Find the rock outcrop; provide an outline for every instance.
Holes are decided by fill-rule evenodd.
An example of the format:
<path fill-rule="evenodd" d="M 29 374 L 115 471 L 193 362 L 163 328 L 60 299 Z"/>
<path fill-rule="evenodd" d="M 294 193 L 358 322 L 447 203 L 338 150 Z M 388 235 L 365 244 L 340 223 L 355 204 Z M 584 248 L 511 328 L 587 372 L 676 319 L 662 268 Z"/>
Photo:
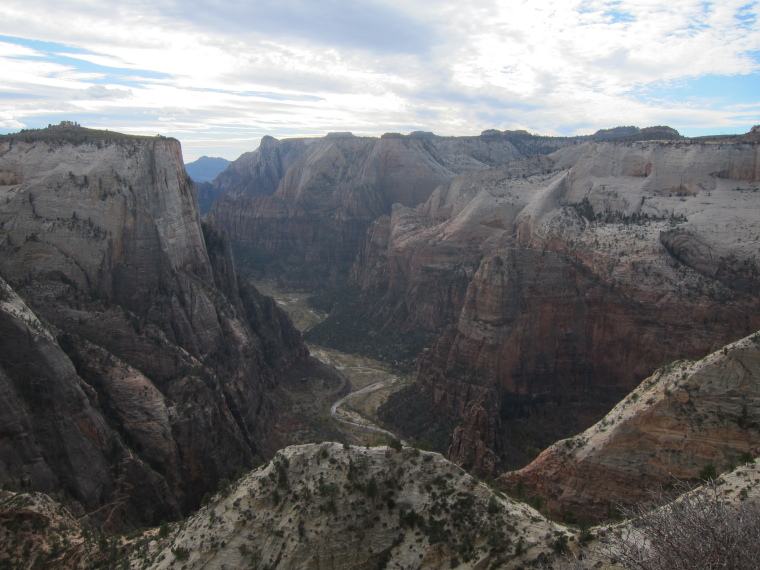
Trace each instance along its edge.
<path fill-rule="evenodd" d="M 79 570 L 108 566 L 117 557 L 116 539 L 109 539 L 102 535 L 96 544 L 91 535 L 69 511 L 43 493 L 19 493 L 0 491 L 0 564 L 8 568 L 23 570 L 43 567 L 52 569 Z"/>
<path fill-rule="evenodd" d="M 498 484 L 514 492 L 518 489 L 528 497 L 541 496 L 548 511 L 555 516 L 565 516 L 569 513 L 592 520 L 601 520 L 615 515 L 616 505 L 630 506 L 648 499 L 652 491 L 672 484 L 677 480 L 696 480 L 702 477 L 711 477 L 760 455 L 760 334 L 756 333 L 695 362 L 679 361 L 659 370 L 643 382 L 599 422 L 578 436 L 557 442 L 522 470 L 502 475 Z"/>
<path fill-rule="evenodd" d="M 593 403 L 599 390 L 633 388 L 655 368 L 680 357 L 697 358 L 760 327 L 757 237 L 760 232 L 758 147 L 739 138 L 733 142 L 710 143 L 679 141 L 587 143 L 563 148 L 550 156 L 515 162 L 503 167 L 460 175 L 451 184 L 438 188 L 424 204 L 414 208 L 399 206 L 371 227 L 351 276 L 364 290 L 363 302 L 369 315 L 385 318 L 386 326 L 441 331 L 439 340 L 419 357 L 417 385 L 439 408 L 465 421 L 451 445 L 452 458 L 467 467 L 482 467 L 459 435 L 473 442 L 480 431 L 485 447 L 504 457 L 510 435 L 500 426 L 504 397 L 518 393 L 526 397 L 579 394 Z M 609 408 L 599 407 L 597 419 Z M 485 423 L 484 411 L 493 418 Z"/>
<path fill-rule="evenodd" d="M 19 306 L 18 292 L 42 324 L 43 335 L 11 317 L 14 309 L 4 308 L 3 384 L 12 405 L 4 422 L 11 448 L 2 481 L 14 487 L 26 477 L 33 488 L 47 492 L 66 491 L 107 528 L 173 518 L 192 507 L 223 478 L 250 464 L 254 454 L 271 455 L 283 442 L 272 424 L 277 412 L 267 393 L 277 389 L 276 378 L 295 366 L 311 366 L 299 334 L 274 302 L 237 279 L 228 241 L 211 226 L 202 228 L 192 185 L 182 166 L 179 143 L 173 139 L 137 137 L 67 126 L 0 137 L 0 272 L 11 287 L 2 284 L 14 307 Z M 135 472 L 122 482 L 131 462 L 145 466 L 147 474 Z M 61 449 L 78 453 L 76 462 Z"/>

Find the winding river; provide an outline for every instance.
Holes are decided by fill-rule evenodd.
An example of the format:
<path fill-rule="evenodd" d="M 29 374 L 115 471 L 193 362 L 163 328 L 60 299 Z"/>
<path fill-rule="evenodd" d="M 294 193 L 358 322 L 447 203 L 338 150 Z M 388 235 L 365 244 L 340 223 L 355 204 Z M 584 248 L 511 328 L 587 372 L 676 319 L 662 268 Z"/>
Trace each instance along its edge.
<path fill-rule="evenodd" d="M 390 437 L 399 439 L 403 445 L 407 445 L 407 442 L 397 435 L 380 427 L 374 423 L 358 414 L 341 408 L 342 405 L 357 396 L 382 389 L 397 381 L 397 377 L 393 376 L 386 379 L 375 382 L 360 389 L 350 393 L 342 397 L 333 403 L 330 409 L 331 416 L 337 421 L 349 425 L 375 432 L 384 434 Z"/>

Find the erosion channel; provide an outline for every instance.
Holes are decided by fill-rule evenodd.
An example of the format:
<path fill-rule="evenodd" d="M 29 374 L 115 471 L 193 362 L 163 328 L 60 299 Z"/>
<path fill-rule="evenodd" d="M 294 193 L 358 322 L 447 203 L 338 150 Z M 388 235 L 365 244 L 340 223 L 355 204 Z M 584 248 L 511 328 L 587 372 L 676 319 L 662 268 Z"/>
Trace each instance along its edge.
<path fill-rule="evenodd" d="M 314 344 L 307 344 L 312 356 L 329 365 L 339 372 L 343 382 L 336 386 L 323 386 L 321 390 L 315 390 L 315 405 L 320 410 L 329 409 L 332 430 L 342 433 L 349 443 L 368 445 L 386 444 L 389 439 L 397 438 L 405 445 L 403 438 L 386 428 L 378 417 L 377 412 L 392 394 L 411 384 L 411 378 L 391 370 L 385 363 L 359 355 L 346 353 Z M 273 297 L 281 308 L 287 312 L 296 327 L 303 332 L 322 321 L 327 316 L 308 306 L 309 292 L 285 289 L 270 281 L 255 281 L 256 287 L 265 294 Z"/>

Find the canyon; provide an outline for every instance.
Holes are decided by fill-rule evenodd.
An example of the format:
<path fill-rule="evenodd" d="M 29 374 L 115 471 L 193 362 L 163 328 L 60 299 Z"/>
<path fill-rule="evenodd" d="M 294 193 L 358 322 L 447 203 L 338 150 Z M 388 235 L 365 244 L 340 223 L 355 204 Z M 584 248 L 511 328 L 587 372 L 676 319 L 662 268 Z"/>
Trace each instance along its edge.
<path fill-rule="evenodd" d="M 718 480 L 731 500 L 757 499 L 753 474 L 760 448 L 756 403 L 759 360 L 760 134 L 687 140 L 668 127 L 610 129 L 585 137 L 540 137 L 521 131 L 488 131 L 473 137 L 440 137 L 424 132 L 364 138 L 341 132 L 315 139 L 263 139 L 260 147 L 230 164 L 204 191 L 216 200 L 202 221 L 197 190 L 182 166 L 180 142 L 162 137 L 137 137 L 65 124 L 0 137 L 0 537 L 0 563 L 46 564 L 50 568 L 405 567 L 515 568 L 545 563 L 615 529 L 566 526 L 579 521 L 604 523 L 647 498 L 647 490 L 676 481 Z M 373 350 L 386 360 L 382 370 L 361 363 L 350 375 L 315 358 L 280 303 L 260 292 L 247 277 L 266 278 L 281 288 L 309 288 L 331 314 L 324 320 L 309 306 L 307 339 Z M 371 437 L 351 432 L 394 417 L 394 409 L 408 404 L 415 419 L 446 425 L 444 456 L 414 447 L 421 441 L 402 422 L 385 425 L 408 441 L 370 447 Z M 382 380 L 386 404 L 368 403 L 373 374 L 392 372 L 410 378 Z M 312 352 L 327 362 L 346 358 L 319 346 Z"/>
<path fill-rule="evenodd" d="M 346 136 L 278 141 L 266 138 L 259 150 L 243 156 L 217 184 L 237 181 L 211 211 L 214 221 L 227 232 L 247 271 L 270 275 L 289 285 L 349 284 L 360 294 L 340 326 L 358 326 L 335 343 L 340 348 L 388 342 L 390 358 L 406 344 L 416 356 L 416 390 L 434 409 L 458 423 L 447 450 L 454 462 L 486 476 L 526 464 L 537 451 L 561 437 L 587 428 L 658 367 L 678 358 L 698 358 L 759 328 L 758 191 L 760 183 L 756 134 L 687 140 L 665 126 L 646 129 L 622 128 L 584 138 L 536 137 L 523 132 L 486 131 L 478 138 L 388 134 L 378 139 Z M 555 417 L 556 427 L 523 426 L 528 415 Z M 330 322 L 317 325 L 307 336 L 314 339 Z M 517 427 L 529 433 L 511 437 Z"/>

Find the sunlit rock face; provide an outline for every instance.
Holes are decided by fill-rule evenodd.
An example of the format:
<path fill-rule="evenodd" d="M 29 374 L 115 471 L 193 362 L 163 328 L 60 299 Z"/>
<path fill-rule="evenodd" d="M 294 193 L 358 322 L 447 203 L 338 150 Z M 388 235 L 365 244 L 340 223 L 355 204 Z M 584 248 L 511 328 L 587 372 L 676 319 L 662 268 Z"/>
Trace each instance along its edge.
<path fill-rule="evenodd" d="M 659 370 L 639 386 L 599 422 L 575 438 L 559 441 L 522 470 L 503 475 L 498 482 L 505 488 L 545 499 L 546 508 L 557 517 L 569 513 L 593 520 L 601 520 L 615 515 L 615 505 L 629 506 L 648 499 L 651 492 L 674 483 L 678 479 L 696 480 L 712 466 L 712 476 L 757 455 L 760 450 L 760 436 L 757 429 L 760 392 L 760 333 L 756 333 L 695 362 L 679 361 Z"/>
<path fill-rule="evenodd" d="M 666 141 L 589 143 L 566 147 L 547 157 L 535 157 L 484 171 L 465 173 L 433 192 L 427 202 L 415 208 L 397 206 L 372 226 L 350 275 L 364 291 L 368 314 L 386 319 L 387 326 L 441 330 L 439 338 L 419 359 L 417 383 L 430 400 L 464 422 L 451 441 L 452 458 L 470 468 L 492 471 L 507 451 L 510 437 L 500 426 L 500 407 L 503 394 L 593 394 L 597 388 L 631 389 L 660 365 L 681 357 L 697 358 L 760 327 L 760 266 L 757 247 L 760 230 L 760 189 L 757 145 L 740 139 L 730 144 Z M 470 443 L 480 439 L 495 456 L 482 461 Z"/>
<path fill-rule="evenodd" d="M 65 489 L 89 512 L 95 509 L 114 529 L 123 521 L 130 524 L 175 517 L 198 503 L 205 492 L 249 462 L 254 454 L 271 454 L 279 444 L 272 427 L 275 411 L 266 393 L 276 385 L 276 377 L 293 366 L 308 363 L 308 354 L 292 324 L 272 301 L 250 288 L 239 289 L 229 245 L 212 227 L 202 228 L 191 182 L 183 169 L 179 143 L 171 139 L 134 137 L 73 127 L 54 127 L 0 138 L 0 272 L 7 281 L 8 295 L 20 294 L 29 313 L 40 319 L 43 341 L 12 347 L 6 339 L 24 337 L 29 326 L 7 315 L 2 364 L 8 400 L 8 433 L 18 434 L 7 441 L 8 470 L 1 476 L 13 486 L 25 478 L 37 489 L 51 492 Z M 39 376 L 30 381 L 24 363 L 40 362 Z M 84 476 L 77 465 L 91 465 Z"/>

